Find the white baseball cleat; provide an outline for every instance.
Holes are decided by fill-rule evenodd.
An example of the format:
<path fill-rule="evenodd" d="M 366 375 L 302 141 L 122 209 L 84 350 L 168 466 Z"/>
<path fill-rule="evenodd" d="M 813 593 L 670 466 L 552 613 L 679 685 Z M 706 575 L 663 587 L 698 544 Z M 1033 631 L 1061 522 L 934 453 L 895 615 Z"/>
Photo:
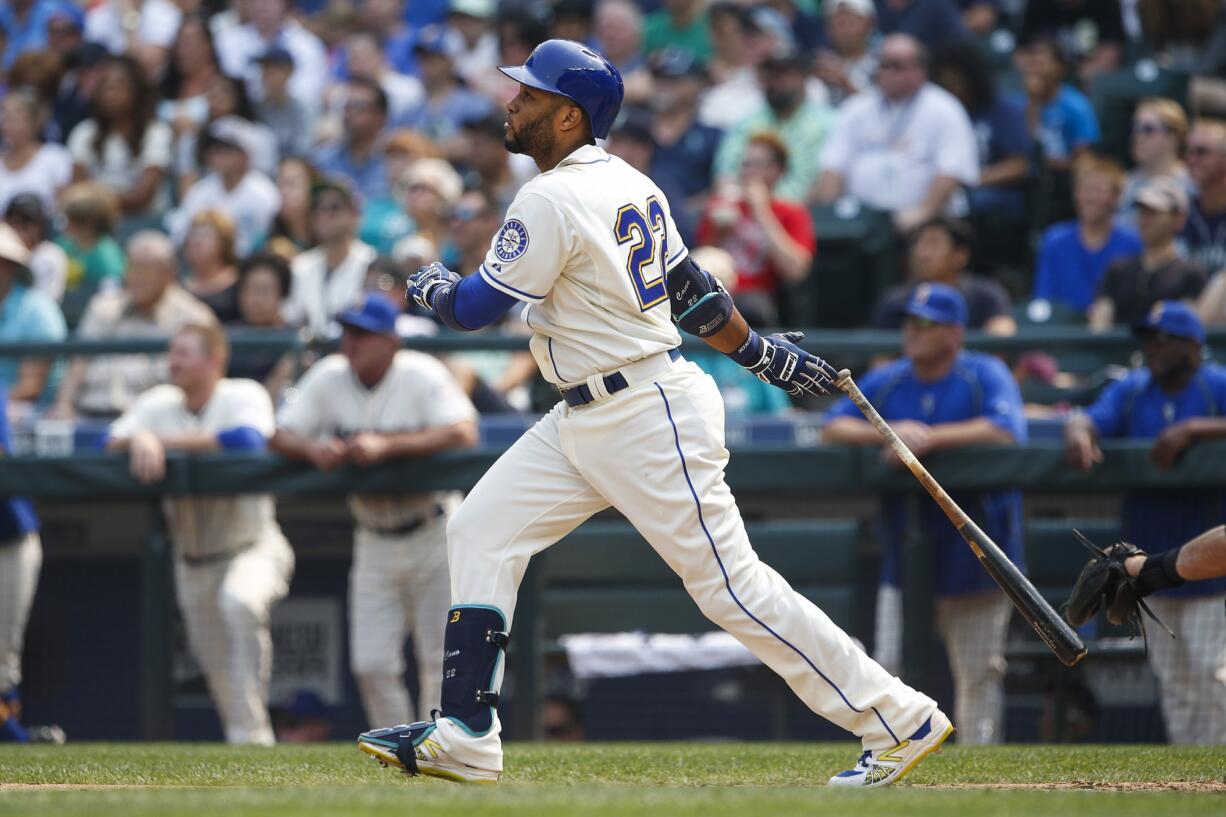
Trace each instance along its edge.
<path fill-rule="evenodd" d="M 409 776 L 421 774 L 462 783 L 492 784 L 497 782 L 500 772 L 478 768 L 460 761 L 450 755 L 437 732 L 437 721 L 427 721 L 363 732 L 358 739 L 358 749 L 385 765 L 401 769 Z"/>
<path fill-rule="evenodd" d="M 938 709 L 930 717 L 911 737 L 888 749 L 864 752 L 854 768 L 839 773 L 829 780 L 829 785 L 859 788 L 881 787 L 891 785 L 903 777 L 926 756 L 939 750 L 940 746 L 955 730 L 947 716 Z"/>

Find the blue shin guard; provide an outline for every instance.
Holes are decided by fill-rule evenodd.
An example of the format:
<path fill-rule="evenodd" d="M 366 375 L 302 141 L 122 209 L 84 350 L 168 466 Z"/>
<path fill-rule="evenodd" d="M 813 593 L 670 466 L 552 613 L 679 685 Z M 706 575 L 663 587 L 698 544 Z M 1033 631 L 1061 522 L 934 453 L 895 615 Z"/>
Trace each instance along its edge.
<path fill-rule="evenodd" d="M 508 641 L 506 618 L 494 607 L 461 605 L 450 608 L 445 634 L 444 675 L 441 694 L 441 709 L 444 716 L 460 722 L 470 731 L 478 735 L 488 732 L 493 724 L 493 715 L 499 696 L 494 686 L 501 658 Z"/>

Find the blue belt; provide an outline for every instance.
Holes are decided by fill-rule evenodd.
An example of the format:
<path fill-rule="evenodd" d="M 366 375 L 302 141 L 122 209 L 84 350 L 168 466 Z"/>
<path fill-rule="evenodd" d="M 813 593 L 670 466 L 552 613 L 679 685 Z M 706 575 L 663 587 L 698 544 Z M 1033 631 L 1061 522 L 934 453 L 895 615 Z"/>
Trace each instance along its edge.
<path fill-rule="evenodd" d="M 566 403 L 571 407 L 578 407 L 591 403 L 596 399 L 587 383 L 561 390 L 561 395 Z M 628 387 L 628 383 L 624 375 L 619 371 L 604 376 L 603 381 L 607 394 L 612 394 Z M 677 347 L 668 351 L 670 359 L 675 362 L 681 357 L 681 352 Z"/>

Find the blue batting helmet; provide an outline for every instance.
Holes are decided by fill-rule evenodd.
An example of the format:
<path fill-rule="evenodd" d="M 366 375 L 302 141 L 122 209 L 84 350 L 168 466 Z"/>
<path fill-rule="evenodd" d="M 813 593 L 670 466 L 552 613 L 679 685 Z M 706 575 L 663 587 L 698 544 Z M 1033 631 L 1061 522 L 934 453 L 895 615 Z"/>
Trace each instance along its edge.
<path fill-rule="evenodd" d="M 499 70 L 512 79 L 528 86 L 567 97 L 584 110 L 588 117 L 595 137 L 606 138 L 621 106 L 624 94 L 624 83 L 618 70 L 610 61 L 592 49 L 578 42 L 560 39 L 552 39 L 542 43 L 535 48 L 522 66 L 500 66 Z"/>

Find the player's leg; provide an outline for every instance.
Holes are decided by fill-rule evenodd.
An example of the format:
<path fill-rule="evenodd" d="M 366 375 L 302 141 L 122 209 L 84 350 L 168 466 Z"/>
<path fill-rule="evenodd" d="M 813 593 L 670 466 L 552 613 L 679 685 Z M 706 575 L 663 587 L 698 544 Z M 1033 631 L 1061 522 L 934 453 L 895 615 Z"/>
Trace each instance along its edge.
<path fill-rule="evenodd" d="M 271 745 L 275 740 L 268 711 L 268 692 L 272 666 L 272 646 L 269 622 L 273 604 L 287 595 L 294 564 L 293 552 L 279 530 L 254 546 L 243 551 L 230 560 L 218 592 L 218 606 L 228 643 L 227 694 L 221 705 L 227 741 L 236 744 Z"/>
<path fill-rule="evenodd" d="M 224 625 L 218 606 L 218 593 L 225 571 L 225 563 L 206 563 L 190 565 L 180 559 L 174 564 L 176 595 L 186 634 L 189 647 L 202 672 L 222 724 L 224 733 L 226 721 L 223 702 L 229 698 L 229 684 L 228 663 L 229 647 Z"/>
<path fill-rule="evenodd" d="M 1180 634 L 1189 666 L 1194 727 L 1191 740 L 1198 745 L 1226 745 L 1226 623 L 1223 619 L 1223 610 L 1226 599 L 1221 593 L 1187 599 L 1184 620 L 1184 631 Z M 1154 640 L 1170 637 L 1162 633 L 1154 636 Z"/>
<path fill-rule="evenodd" d="M 370 727 L 407 723 L 411 720 L 412 710 L 404 680 L 405 667 L 403 653 L 407 630 L 408 611 L 414 602 L 407 594 L 412 568 L 403 552 L 406 544 L 402 537 L 383 537 L 359 526 L 355 532 L 354 557 L 349 576 L 349 605 L 350 665 Z"/>
<path fill-rule="evenodd" d="M 1158 680 L 1160 704 L 1168 740 L 1172 744 L 1189 744 L 1195 728 L 1193 721 L 1196 716 L 1189 683 L 1190 667 L 1186 648 L 1184 615 L 1185 601 L 1181 598 L 1156 595 L 1148 598 L 1147 602 L 1155 613 L 1172 628 L 1178 638 L 1172 639 L 1164 632 L 1151 631 L 1147 647 L 1147 656 L 1150 666 Z"/>
<path fill-rule="evenodd" d="M 517 591 L 531 556 L 550 546 L 608 503 L 577 471 L 559 436 L 560 408 L 556 408 L 510 447 L 481 479 L 448 522 L 447 533 L 452 605 L 444 634 L 444 675 L 441 690 L 441 718 L 402 730 L 378 729 L 359 736 L 359 748 L 387 763 L 404 766 L 409 771 L 473 782 L 494 782 L 502 768 L 500 726 L 494 706 L 504 673 L 503 650 L 513 620 Z"/>
<path fill-rule="evenodd" d="M 714 381 L 686 363 L 650 387 L 637 389 L 573 414 L 563 428 L 563 442 L 576 446 L 582 474 L 623 512 L 679 576 L 706 616 L 729 632 L 783 677 L 811 709 L 861 737 L 867 751 L 896 747 L 923 729 L 937 711 L 935 702 L 893 677 L 868 656 L 816 606 L 795 591 L 753 552 L 738 510 L 723 476 L 728 454 L 723 445 L 723 410 Z M 936 727 L 913 740 L 916 750 L 931 750 L 952 730 L 942 715 Z"/>
<path fill-rule="evenodd" d="M 1004 647 L 1012 605 L 1004 595 L 995 591 L 939 597 L 936 603 L 937 627 L 946 648 L 955 685 L 955 722 L 959 724 L 959 742 L 963 744 L 990 744 L 1003 742 L 1004 688 L 1005 662 Z"/>
<path fill-rule="evenodd" d="M 21 680 L 21 657 L 25 630 L 36 590 L 42 559 L 41 541 L 36 531 L 14 540 L 0 544 L 0 742 L 11 741 L 24 742 L 29 738 L 20 723 L 20 700 L 18 686 Z"/>
<path fill-rule="evenodd" d="M 415 660 L 418 668 L 419 692 L 415 705 L 419 720 L 428 720 L 432 711 L 440 708 L 443 671 L 444 637 L 448 610 L 451 603 L 450 576 L 447 559 L 446 532 L 446 518 L 439 518 L 415 534 L 408 550 L 413 556 L 416 568 L 410 578 L 411 594 L 410 624 Z"/>

